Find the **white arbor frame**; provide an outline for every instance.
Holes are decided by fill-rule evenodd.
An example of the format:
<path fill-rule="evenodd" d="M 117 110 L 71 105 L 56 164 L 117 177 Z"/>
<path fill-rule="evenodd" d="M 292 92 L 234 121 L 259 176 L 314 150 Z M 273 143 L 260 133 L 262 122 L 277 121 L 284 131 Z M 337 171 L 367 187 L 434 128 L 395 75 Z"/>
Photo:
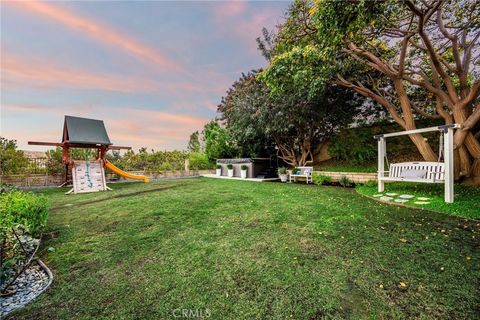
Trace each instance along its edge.
<path fill-rule="evenodd" d="M 416 179 L 415 182 L 432 183 L 444 183 L 445 187 L 444 198 L 447 203 L 454 203 L 454 174 L 453 139 L 454 129 L 460 128 L 460 125 L 456 124 L 449 124 L 440 126 L 392 133 L 373 136 L 378 140 L 378 192 L 383 192 L 385 180 L 392 181 L 409 181 L 399 177 L 398 178 L 392 177 L 385 177 L 386 138 L 413 134 L 438 131 L 443 134 L 444 146 L 443 152 L 444 158 L 444 179 L 440 180 L 420 179 Z"/>

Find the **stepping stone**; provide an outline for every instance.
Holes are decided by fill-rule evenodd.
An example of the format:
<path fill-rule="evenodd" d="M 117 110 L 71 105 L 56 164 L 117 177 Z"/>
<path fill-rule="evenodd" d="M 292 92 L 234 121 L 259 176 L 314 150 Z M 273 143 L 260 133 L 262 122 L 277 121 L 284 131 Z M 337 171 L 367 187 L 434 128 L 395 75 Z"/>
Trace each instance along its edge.
<path fill-rule="evenodd" d="M 429 204 L 431 202 L 425 201 L 416 201 L 413 203 L 417 204 L 421 204 L 421 205 L 425 204 Z"/>
<path fill-rule="evenodd" d="M 382 201 L 389 202 L 394 199 L 391 197 L 385 196 L 384 196 L 380 197 L 381 202 Z"/>
<path fill-rule="evenodd" d="M 400 195 L 399 198 L 406 199 L 411 199 L 415 197 L 416 196 L 412 195 L 404 194 L 405 195 Z"/>
<path fill-rule="evenodd" d="M 387 196 L 395 196 L 398 194 L 396 193 L 386 193 Z"/>
<path fill-rule="evenodd" d="M 430 200 L 430 198 L 426 197 L 417 197 L 417 200 L 424 201 Z"/>
<path fill-rule="evenodd" d="M 395 199 L 394 201 L 398 203 L 404 203 L 410 201 L 407 199 Z"/>
<path fill-rule="evenodd" d="M 381 197 L 384 195 L 382 194 L 377 194 L 373 195 L 373 197 Z"/>

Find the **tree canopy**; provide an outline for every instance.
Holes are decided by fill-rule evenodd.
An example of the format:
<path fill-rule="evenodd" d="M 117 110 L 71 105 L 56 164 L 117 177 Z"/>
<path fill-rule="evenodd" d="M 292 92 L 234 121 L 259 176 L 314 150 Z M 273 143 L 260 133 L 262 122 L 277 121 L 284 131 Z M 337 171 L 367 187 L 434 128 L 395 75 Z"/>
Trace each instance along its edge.
<path fill-rule="evenodd" d="M 194 131 L 190 136 L 187 148 L 188 151 L 193 153 L 193 152 L 197 153 L 201 151 L 201 146 L 199 137 L 199 133 L 198 131 Z"/>
<path fill-rule="evenodd" d="M 212 120 L 204 126 L 203 134 L 205 145 L 205 153 L 210 161 L 215 161 L 220 158 L 229 158 L 237 156 L 237 151 L 236 146 L 229 132 L 225 128 L 221 127 L 217 121 Z"/>
<path fill-rule="evenodd" d="M 286 92 L 290 90 L 308 90 L 310 96 L 334 84 L 348 88 L 380 104 L 398 124 L 406 130 L 415 129 L 417 118 L 440 119 L 447 123 L 458 123 L 463 127 L 455 133 L 457 176 L 480 177 L 480 149 L 479 136 L 480 106 L 479 99 L 480 87 L 479 70 L 480 4 L 474 0 L 457 1 L 439 0 L 415 1 L 336 1 L 332 0 L 310 1 L 294 1 L 287 14 L 286 21 L 280 27 L 275 46 L 271 53 L 271 65 L 259 76 L 273 91 Z M 436 160 L 437 156 L 428 142 L 420 135 L 410 135 L 425 160 Z"/>
<path fill-rule="evenodd" d="M 278 156 L 291 166 L 305 165 L 313 159 L 327 139 L 340 128 L 352 122 L 355 115 L 362 109 L 363 99 L 358 95 L 337 85 L 333 85 L 311 98 L 305 91 L 297 91 L 272 93 L 266 85 L 257 79 L 255 71 L 244 75 L 236 82 L 223 99 L 218 109 L 226 123 L 227 127 L 235 137 L 239 145 L 248 145 L 243 149 L 247 151 L 249 145 L 257 152 L 271 150 L 274 145 L 278 150 Z"/>

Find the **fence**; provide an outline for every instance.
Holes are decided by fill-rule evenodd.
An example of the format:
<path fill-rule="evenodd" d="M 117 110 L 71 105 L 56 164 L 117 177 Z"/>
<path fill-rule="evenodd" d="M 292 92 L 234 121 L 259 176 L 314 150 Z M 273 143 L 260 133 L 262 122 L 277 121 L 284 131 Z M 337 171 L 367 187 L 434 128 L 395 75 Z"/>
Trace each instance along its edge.
<path fill-rule="evenodd" d="M 16 175 L 0 175 L 0 183 L 3 183 L 13 185 L 20 187 L 32 187 L 53 186 L 57 186 L 63 183 L 64 175 L 34 174 L 18 174 Z M 177 171 L 165 171 L 160 173 L 156 172 L 133 171 L 128 173 L 139 175 L 144 175 L 148 176 L 150 180 L 156 180 L 168 178 L 193 177 L 205 174 L 214 173 L 214 170 L 181 170 Z M 107 182 L 112 182 L 127 181 L 126 179 L 113 173 L 106 173 Z"/>

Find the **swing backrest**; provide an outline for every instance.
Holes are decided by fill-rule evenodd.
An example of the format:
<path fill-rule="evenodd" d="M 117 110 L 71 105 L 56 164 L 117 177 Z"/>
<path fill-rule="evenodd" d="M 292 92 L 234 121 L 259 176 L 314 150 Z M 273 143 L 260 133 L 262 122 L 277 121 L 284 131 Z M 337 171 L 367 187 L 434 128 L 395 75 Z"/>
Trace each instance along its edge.
<path fill-rule="evenodd" d="M 445 166 L 443 162 L 406 162 L 400 163 L 391 164 L 389 170 L 389 178 L 416 178 L 420 180 L 444 180 L 445 170 Z M 414 177 L 414 176 L 418 174 L 418 177 Z"/>

